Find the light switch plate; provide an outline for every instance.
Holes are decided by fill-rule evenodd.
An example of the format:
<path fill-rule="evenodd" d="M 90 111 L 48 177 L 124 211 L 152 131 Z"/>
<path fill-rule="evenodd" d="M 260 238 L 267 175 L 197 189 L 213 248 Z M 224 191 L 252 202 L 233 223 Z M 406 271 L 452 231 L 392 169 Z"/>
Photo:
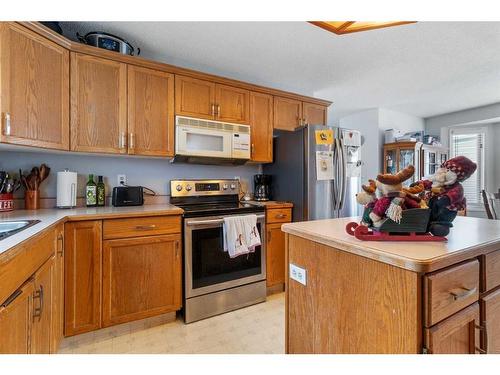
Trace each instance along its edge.
<path fill-rule="evenodd" d="M 291 263 L 289 265 L 289 274 L 290 278 L 304 285 L 306 285 L 307 281 L 306 280 L 306 269 L 297 266 Z"/>

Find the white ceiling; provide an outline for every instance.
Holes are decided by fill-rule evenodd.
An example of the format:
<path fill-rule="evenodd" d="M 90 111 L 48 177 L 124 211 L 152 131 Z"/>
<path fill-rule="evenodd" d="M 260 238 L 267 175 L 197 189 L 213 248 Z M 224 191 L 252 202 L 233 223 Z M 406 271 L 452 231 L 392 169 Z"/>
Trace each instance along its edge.
<path fill-rule="evenodd" d="M 357 111 L 378 107 L 386 108 L 421 117 L 427 117 L 488 104 L 500 101 L 500 22 L 424 22 L 391 28 L 338 36 L 304 22 L 61 22 L 65 35 L 73 39 L 76 32 L 105 31 L 121 36 L 142 50 L 142 56 L 172 64 L 282 89 L 320 97 L 334 102 L 334 115 L 336 119 Z"/>

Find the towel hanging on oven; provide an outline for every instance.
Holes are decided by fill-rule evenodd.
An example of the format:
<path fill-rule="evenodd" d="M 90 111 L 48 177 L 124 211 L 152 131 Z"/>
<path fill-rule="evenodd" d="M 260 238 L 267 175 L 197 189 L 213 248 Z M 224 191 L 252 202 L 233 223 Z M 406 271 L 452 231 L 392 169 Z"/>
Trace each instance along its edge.
<path fill-rule="evenodd" d="M 223 228 L 224 248 L 223 250 L 229 253 L 230 258 L 234 258 L 240 255 L 247 254 L 254 252 L 256 247 L 261 245 L 261 239 L 257 227 L 257 217 L 254 213 L 249 215 L 239 216 L 229 216 L 224 218 Z"/>

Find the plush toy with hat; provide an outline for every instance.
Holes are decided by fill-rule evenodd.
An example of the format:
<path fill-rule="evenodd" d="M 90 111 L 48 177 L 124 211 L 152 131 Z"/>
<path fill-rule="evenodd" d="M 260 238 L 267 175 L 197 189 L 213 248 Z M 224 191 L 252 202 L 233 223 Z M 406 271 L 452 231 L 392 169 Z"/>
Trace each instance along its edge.
<path fill-rule="evenodd" d="M 426 199 L 431 210 L 431 217 L 429 226 L 429 230 L 433 235 L 442 236 L 446 236 L 449 232 L 449 228 L 452 227 L 452 222 L 457 215 L 457 211 L 466 208 L 466 201 L 461 183 L 469 178 L 475 171 L 477 167 L 476 163 L 463 156 L 459 156 L 448 160 L 441 165 L 434 174 L 425 180 L 419 181 L 413 185 L 419 185 L 423 186 L 426 192 Z"/>
<path fill-rule="evenodd" d="M 421 207 L 420 201 L 414 195 L 411 191 L 403 189 L 403 182 L 411 178 L 415 171 L 414 167 L 410 165 L 396 174 L 378 174 L 376 181 L 376 188 L 378 189 L 380 196 L 376 201 L 369 215 L 374 227 L 380 227 L 387 218 L 399 223 L 402 217 L 402 210 Z"/>

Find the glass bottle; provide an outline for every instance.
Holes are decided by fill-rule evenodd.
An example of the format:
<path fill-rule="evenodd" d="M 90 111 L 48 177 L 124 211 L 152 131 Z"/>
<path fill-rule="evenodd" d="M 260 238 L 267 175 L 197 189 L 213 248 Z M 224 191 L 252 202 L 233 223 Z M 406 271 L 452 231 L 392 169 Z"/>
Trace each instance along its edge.
<path fill-rule="evenodd" d="M 93 174 L 89 174 L 89 178 L 87 183 L 86 186 L 86 206 L 89 207 L 95 207 L 97 204 L 97 186 L 93 178 Z"/>
<path fill-rule="evenodd" d="M 97 191 L 97 206 L 105 206 L 105 185 L 103 181 L 103 176 L 98 176 Z"/>

